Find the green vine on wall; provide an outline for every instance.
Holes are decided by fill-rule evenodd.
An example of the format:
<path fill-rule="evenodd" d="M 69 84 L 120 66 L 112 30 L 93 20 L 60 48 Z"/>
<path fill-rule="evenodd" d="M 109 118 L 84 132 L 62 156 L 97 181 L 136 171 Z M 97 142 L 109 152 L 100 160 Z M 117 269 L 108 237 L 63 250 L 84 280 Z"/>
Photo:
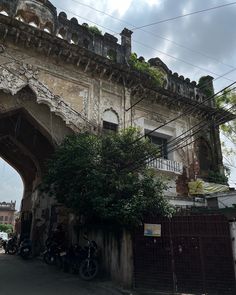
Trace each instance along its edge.
<path fill-rule="evenodd" d="M 199 85 L 199 87 L 206 96 L 206 97 L 210 97 L 210 96 L 214 95 L 214 91 L 213 91 L 211 83 L 209 83 L 209 77 L 207 76 L 202 76 L 199 80 L 198 87 Z"/>
<path fill-rule="evenodd" d="M 220 172 L 210 171 L 208 177 L 208 181 L 213 183 L 224 184 L 222 185 L 227 185 L 228 181 L 228 177 L 223 174 L 219 173 Z"/>
<path fill-rule="evenodd" d="M 163 86 L 164 78 L 164 74 L 159 70 L 155 67 L 153 67 L 147 62 L 143 59 L 141 60 L 137 58 L 137 54 L 136 53 L 132 53 L 130 57 L 129 64 L 136 70 L 149 75 L 152 77 L 153 81 L 155 86 Z"/>
<path fill-rule="evenodd" d="M 95 26 L 90 26 L 86 23 L 83 23 L 83 26 L 87 28 L 90 33 L 94 35 L 94 34 L 102 36 L 100 35 L 102 35 L 102 31 L 97 28 L 99 27 Z"/>

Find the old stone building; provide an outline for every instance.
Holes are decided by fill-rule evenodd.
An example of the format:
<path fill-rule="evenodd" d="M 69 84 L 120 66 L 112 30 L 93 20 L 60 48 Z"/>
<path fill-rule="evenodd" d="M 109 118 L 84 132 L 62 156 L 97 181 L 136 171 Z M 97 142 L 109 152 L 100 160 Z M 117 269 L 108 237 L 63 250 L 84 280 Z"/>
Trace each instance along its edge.
<path fill-rule="evenodd" d="M 15 220 L 14 215 L 16 210 L 15 209 L 16 202 L 12 202 L 13 201 L 9 202 L 0 202 L 0 224 L 10 224 L 14 226 L 14 222 Z"/>
<path fill-rule="evenodd" d="M 162 156 L 158 159 L 154 159 L 150 164 L 158 173 L 163 175 L 170 185 L 166 195 L 173 204 L 180 206 L 190 206 L 194 203 L 188 189 L 188 182 L 199 177 L 207 181 L 210 172 L 223 173 L 222 157 L 219 138 L 218 124 L 231 119 L 232 115 L 223 110 L 215 109 L 214 98 L 208 99 L 206 89 L 195 82 L 174 73 L 158 58 L 154 58 L 149 61 L 150 65 L 162 74 L 162 85 L 156 85 L 149 74 L 137 71 L 129 63 L 132 42 L 131 38 L 132 32 L 125 27 L 121 33 L 121 44 L 115 36 L 106 33 L 103 35 L 93 30 L 86 24 L 79 24 L 77 19 L 73 18 L 69 20 L 64 12 L 57 14 L 56 8 L 47 0 L 0 0 L 0 156 L 7 160 L 21 175 L 24 182 L 24 194 L 21 208 L 22 232 L 30 232 L 37 225 L 48 227 L 59 210 L 53 200 L 41 194 L 38 188 L 45 170 L 45 162 L 66 135 L 87 131 L 96 133 L 106 129 L 118 130 L 130 126 L 135 126 L 148 135 L 153 143 L 163 147 Z M 213 84 L 211 76 L 206 76 L 204 80 L 208 90 L 213 91 Z"/>

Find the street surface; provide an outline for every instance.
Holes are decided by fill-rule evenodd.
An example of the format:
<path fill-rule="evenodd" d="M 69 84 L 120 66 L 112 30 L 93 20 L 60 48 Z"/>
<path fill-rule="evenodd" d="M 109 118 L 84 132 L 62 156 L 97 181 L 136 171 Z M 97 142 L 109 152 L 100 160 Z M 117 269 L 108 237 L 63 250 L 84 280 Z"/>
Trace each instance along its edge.
<path fill-rule="evenodd" d="M 122 293 L 117 290 L 110 282 L 101 282 L 99 279 L 91 282 L 87 282 L 80 280 L 78 276 L 64 273 L 52 266 L 48 266 L 40 260 L 36 259 L 25 261 L 18 256 L 11 256 L 0 253 L 0 295 L 95 295 L 121 295 Z"/>

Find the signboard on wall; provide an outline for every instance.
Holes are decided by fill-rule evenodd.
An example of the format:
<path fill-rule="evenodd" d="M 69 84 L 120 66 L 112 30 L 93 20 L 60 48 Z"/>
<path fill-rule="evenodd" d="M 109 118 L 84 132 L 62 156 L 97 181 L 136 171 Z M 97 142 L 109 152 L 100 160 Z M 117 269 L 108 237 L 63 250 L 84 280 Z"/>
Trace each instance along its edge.
<path fill-rule="evenodd" d="M 144 236 L 155 237 L 161 237 L 161 224 L 144 224 Z"/>

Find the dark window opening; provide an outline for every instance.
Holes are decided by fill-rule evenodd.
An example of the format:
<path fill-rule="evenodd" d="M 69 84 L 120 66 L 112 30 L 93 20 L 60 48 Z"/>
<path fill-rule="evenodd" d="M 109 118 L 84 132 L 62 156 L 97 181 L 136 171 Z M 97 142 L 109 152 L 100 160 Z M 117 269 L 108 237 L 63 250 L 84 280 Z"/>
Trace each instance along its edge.
<path fill-rule="evenodd" d="M 160 158 L 168 159 L 167 141 L 167 139 L 165 138 L 163 138 L 155 136 L 150 136 L 149 134 L 148 138 L 150 139 L 151 143 L 155 145 L 159 148 L 160 154 Z"/>
<path fill-rule="evenodd" d="M 103 121 L 103 130 L 105 133 L 110 132 L 117 132 L 118 130 L 118 126 L 117 124 L 105 121 Z"/>

